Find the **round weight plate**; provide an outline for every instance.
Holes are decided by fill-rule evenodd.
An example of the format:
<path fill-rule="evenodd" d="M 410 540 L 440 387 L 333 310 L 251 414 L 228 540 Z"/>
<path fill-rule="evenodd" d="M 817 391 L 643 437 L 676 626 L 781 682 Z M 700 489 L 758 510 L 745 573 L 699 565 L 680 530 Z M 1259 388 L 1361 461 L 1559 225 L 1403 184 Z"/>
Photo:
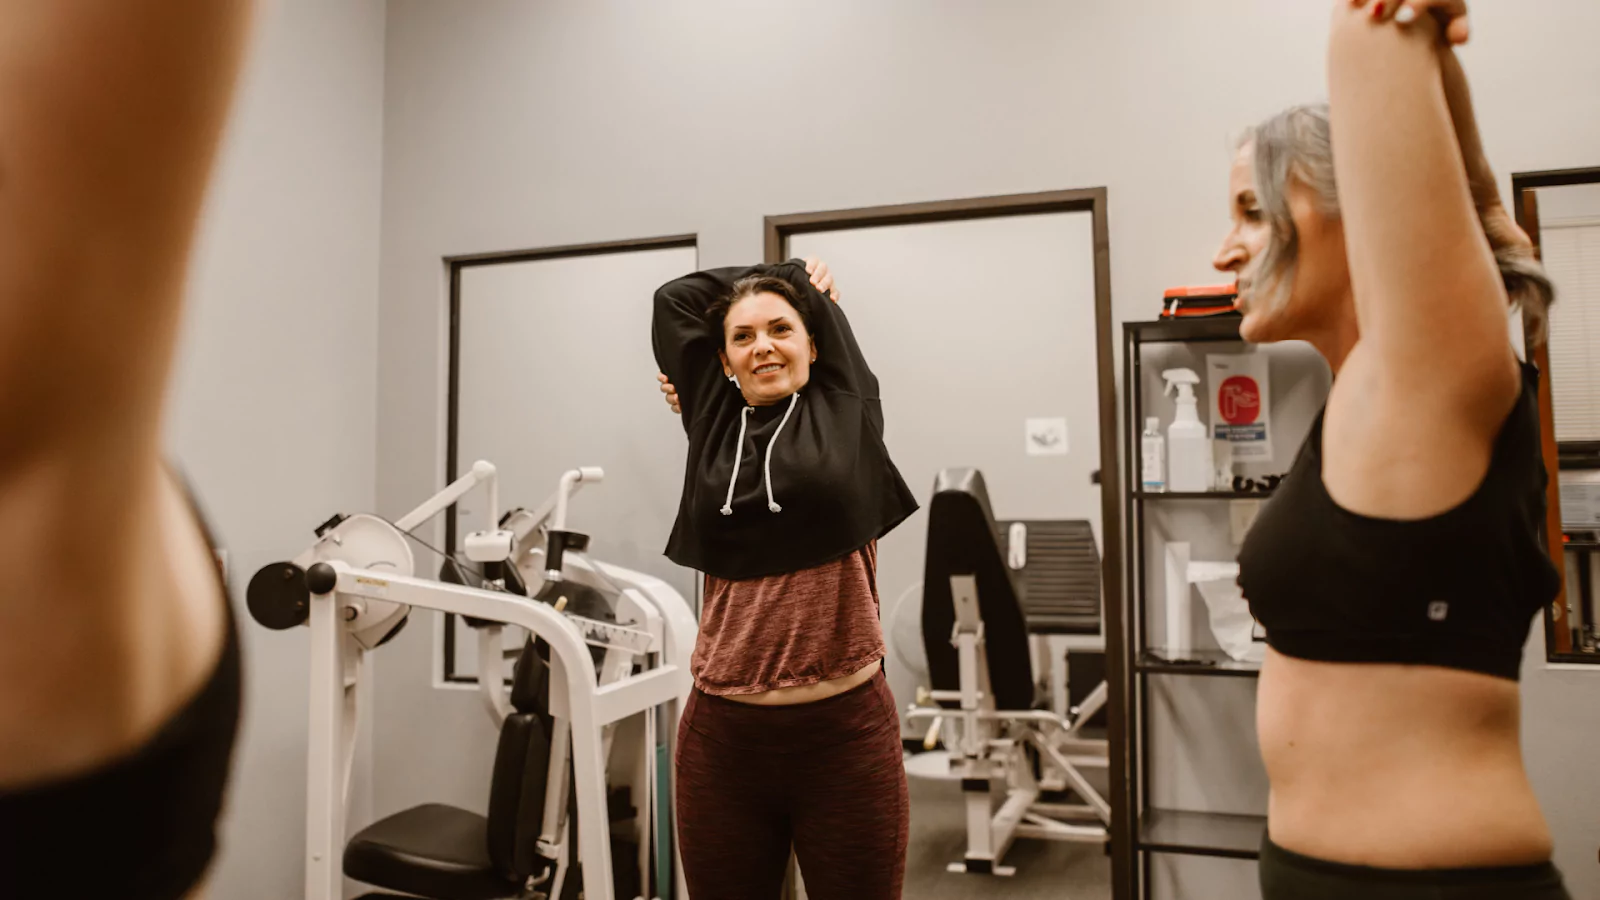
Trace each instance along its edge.
<path fill-rule="evenodd" d="M 277 562 L 264 567 L 253 576 L 247 588 L 247 606 L 252 618 L 265 627 L 275 630 L 286 630 L 305 623 L 309 614 L 309 592 L 305 583 L 305 571 L 291 562 Z"/>

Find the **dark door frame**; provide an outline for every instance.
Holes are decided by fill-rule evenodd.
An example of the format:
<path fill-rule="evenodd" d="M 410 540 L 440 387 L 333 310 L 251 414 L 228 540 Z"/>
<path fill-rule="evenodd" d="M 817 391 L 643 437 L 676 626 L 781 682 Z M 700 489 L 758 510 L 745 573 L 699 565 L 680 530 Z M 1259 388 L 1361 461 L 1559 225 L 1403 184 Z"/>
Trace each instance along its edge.
<path fill-rule="evenodd" d="M 445 485 L 454 482 L 459 476 L 459 398 L 461 315 L 461 274 L 465 269 L 492 265 L 561 259 L 649 250 L 697 247 L 697 234 L 682 234 L 659 237 L 452 256 L 442 259 L 448 271 L 449 295 L 449 329 L 447 351 L 447 438 L 445 472 Z M 455 671 L 456 615 L 446 614 L 443 680 L 448 683 L 472 684 L 476 682 L 476 674 L 460 674 Z M 448 508 L 445 520 L 445 549 L 453 554 L 458 546 L 455 522 L 455 505 Z"/>
<path fill-rule="evenodd" d="M 1128 783 L 1129 771 L 1124 717 L 1127 709 L 1129 664 L 1123 657 L 1121 510 L 1122 499 L 1115 376 L 1108 226 L 1108 193 L 1105 187 L 1018 194 L 765 217 L 765 260 L 771 264 L 787 259 L 788 237 L 797 234 L 913 224 L 1070 212 L 1089 212 L 1092 217 L 1095 284 L 1095 315 L 1099 395 L 1101 516 L 1105 550 L 1102 557 L 1102 617 L 1106 648 L 1110 771 L 1113 898 L 1131 897 L 1134 835 Z"/>
<path fill-rule="evenodd" d="M 1547 662 L 1596 663 L 1594 655 L 1573 651 L 1570 629 L 1567 625 L 1567 609 L 1565 579 L 1565 552 L 1562 543 L 1559 478 L 1552 475 L 1547 486 L 1547 510 L 1546 531 L 1547 551 L 1562 576 L 1562 589 L 1544 614 Z M 1514 216 L 1519 226 L 1528 234 L 1542 259 L 1542 250 L 1536 189 L 1600 183 L 1600 167 L 1513 173 L 1512 178 Z M 1557 473 L 1561 466 L 1561 459 L 1567 449 L 1591 457 L 1600 453 L 1600 444 L 1557 445 L 1553 428 L 1553 396 L 1549 374 L 1550 366 L 1547 348 L 1542 344 L 1536 347 L 1529 339 L 1530 357 L 1545 375 L 1540 381 L 1539 396 L 1543 455 L 1547 472 Z"/>

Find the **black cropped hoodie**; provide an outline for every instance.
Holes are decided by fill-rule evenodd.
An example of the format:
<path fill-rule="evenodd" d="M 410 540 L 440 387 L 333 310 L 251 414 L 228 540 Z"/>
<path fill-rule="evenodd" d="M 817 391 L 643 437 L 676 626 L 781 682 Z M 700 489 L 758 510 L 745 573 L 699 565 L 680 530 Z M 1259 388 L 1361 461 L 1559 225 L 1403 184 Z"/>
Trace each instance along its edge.
<path fill-rule="evenodd" d="M 916 501 L 889 457 L 883 438 L 884 421 L 877 379 L 870 370 L 842 309 L 812 287 L 802 262 L 793 260 L 785 263 L 709 270 L 684 276 L 656 290 L 651 336 L 658 366 L 677 389 L 689 444 L 679 511 L 665 552 L 672 561 L 720 578 L 739 580 L 802 570 L 845 556 L 887 533 L 918 509 Z M 706 318 L 707 309 L 741 278 L 757 275 L 778 277 L 793 285 L 806 307 L 817 355 L 807 385 L 788 400 L 767 407 L 748 407 L 738 387 L 725 377 L 719 356 L 724 334 Z"/>

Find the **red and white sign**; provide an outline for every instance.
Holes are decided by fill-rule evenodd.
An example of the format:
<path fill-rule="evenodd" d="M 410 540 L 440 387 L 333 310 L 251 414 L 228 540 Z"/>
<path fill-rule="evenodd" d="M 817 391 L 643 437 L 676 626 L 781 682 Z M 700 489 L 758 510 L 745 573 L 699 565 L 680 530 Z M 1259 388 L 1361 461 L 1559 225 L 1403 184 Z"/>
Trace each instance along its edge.
<path fill-rule="evenodd" d="M 1266 354 L 1261 353 L 1207 355 L 1207 383 L 1210 395 L 1211 430 L 1214 439 L 1230 441 L 1233 461 L 1248 463 L 1271 463 L 1273 456 L 1270 427 L 1270 395 Z"/>
<path fill-rule="evenodd" d="M 1219 416 L 1228 425 L 1251 425 L 1261 417 L 1261 393 L 1260 386 L 1254 378 L 1244 375 L 1237 375 L 1225 379 L 1219 387 L 1216 408 Z"/>

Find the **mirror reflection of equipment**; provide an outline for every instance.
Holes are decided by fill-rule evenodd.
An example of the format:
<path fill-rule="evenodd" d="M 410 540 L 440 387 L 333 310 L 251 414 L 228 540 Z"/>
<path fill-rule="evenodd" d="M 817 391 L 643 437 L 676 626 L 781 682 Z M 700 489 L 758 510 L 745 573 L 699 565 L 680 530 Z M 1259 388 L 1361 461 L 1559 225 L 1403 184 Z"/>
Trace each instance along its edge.
<path fill-rule="evenodd" d="M 339 558 L 355 568 L 387 574 L 415 575 L 415 561 L 411 548 L 395 526 L 373 515 L 360 514 L 332 519 L 318 529 L 318 543 L 292 563 L 281 563 L 263 568 L 253 578 L 247 592 L 247 604 L 258 622 L 270 628 L 281 629 L 303 625 L 309 613 L 310 592 L 304 582 L 305 570 L 315 563 Z M 388 642 L 403 628 L 410 608 L 382 601 L 361 599 L 345 606 L 346 628 L 359 644 L 369 650 Z"/>
<path fill-rule="evenodd" d="M 247 605 L 262 625 L 279 630 L 310 624 L 312 634 L 306 897 L 311 900 L 342 898 L 344 876 L 416 897 L 569 898 L 577 893 L 580 871 L 583 896 L 597 900 L 687 894 L 671 840 L 670 761 L 678 717 L 690 687 L 688 663 L 697 628 L 683 598 L 661 580 L 589 558 L 588 536 L 565 530 L 568 500 L 580 485 L 601 480 L 600 469 L 573 470 L 564 475 L 555 495 L 534 511 L 515 510 L 500 520 L 495 468 L 480 460 L 470 472 L 395 524 L 371 515 L 336 516 L 317 529 L 317 542 L 293 561 L 266 565 L 251 581 Z M 457 613 L 480 631 L 479 689 L 500 732 L 487 817 L 439 804 L 415 807 L 372 824 L 345 843 L 345 822 L 355 739 L 358 689 L 367 653 L 393 638 L 414 606 Z M 489 493 L 487 527 L 465 537 L 466 564 L 447 557 L 439 582 L 418 578 L 407 534 L 482 485 Z M 619 762 L 632 766 L 617 775 L 642 789 L 631 845 L 617 836 L 606 773 Z M 510 688 L 503 675 L 502 628 L 509 626 L 527 630 Z M 635 753 L 617 757 L 619 740 Z"/>
<path fill-rule="evenodd" d="M 1026 546 L 1027 528 L 1006 527 L 1011 552 L 1001 552 L 1001 528 L 994 519 L 981 473 L 974 469 L 947 469 L 939 474 L 930 508 L 921 625 L 931 689 L 923 689 L 906 718 L 932 721 L 925 748 L 943 739 L 948 776 L 961 781 L 967 812 L 967 847 L 963 860 L 949 865 L 951 872 L 1009 875 L 1016 869 L 1001 862 L 1015 838 L 1107 844 L 1111 810 L 1108 802 L 1085 777 L 1083 769 L 1105 769 L 1109 761 L 1107 740 L 1087 736 L 1085 727 L 1105 705 L 1108 687 L 1103 681 L 1065 716 L 1048 707 L 1034 678 L 1030 647 L 1036 634 L 1099 634 L 1099 563 L 1089 522 L 1057 522 L 1055 579 L 1087 590 L 1041 594 L 1036 603 L 1025 606 L 1016 571 L 1048 555 Z M 1052 795 L 1070 792 L 1078 802 L 1058 802 Z M 908 762 L 908 773 L 922 762 Z"/>

